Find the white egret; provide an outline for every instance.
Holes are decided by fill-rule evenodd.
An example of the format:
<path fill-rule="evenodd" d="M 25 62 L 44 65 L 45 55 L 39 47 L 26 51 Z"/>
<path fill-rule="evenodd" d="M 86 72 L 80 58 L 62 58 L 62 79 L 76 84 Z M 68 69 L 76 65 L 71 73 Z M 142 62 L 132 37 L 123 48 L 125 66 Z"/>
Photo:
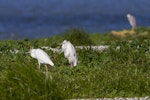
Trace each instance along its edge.
<path fill-rule="evenodd" d="M 51 60 L 47 53 L 40 49 L 31 49 L 29 53 L 30 53 L 31 57 L 32 57 L 38 60 L 39 68 L 40 70 L 40 64 L 48 64 L 52 66 L 54 66 L 54 64 Z M 46 65 L 46 69 L 47 71 L 47 67 Z"/>
<path fill-rule="evenodd" d="M 130 14 L 127 14 L 127 18 L 132 28 L 133 31 L 136 27 L 136 21 L 135 17 Z"/>
<path fill-rule="evenodd" d="M 67 58 L 69 62 L 70 65 L 71 63 L 71 66 L 77 66 L 77 58 L 76 51 L 74 47 L 70 42 L 71 41 L 64 40 L 62 44 L 62 50 L 64 53 L 65 58 Z"/>

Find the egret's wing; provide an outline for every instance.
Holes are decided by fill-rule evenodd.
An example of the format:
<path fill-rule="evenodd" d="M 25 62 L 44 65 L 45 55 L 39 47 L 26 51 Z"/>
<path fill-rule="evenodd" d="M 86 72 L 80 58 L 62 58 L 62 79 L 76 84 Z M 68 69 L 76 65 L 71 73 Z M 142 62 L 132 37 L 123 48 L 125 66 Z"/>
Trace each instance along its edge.
<path fill-rule="evenodd" d="M 74 58 L 73 66 L 77 66 L 78 59 L 76 54 L 76 50 L 74 46 L 72 45 L 73 50 L 74 54 L 73 56 Z"/>
<path fill-rule="evenodd" d="M 37 49 L 36 51 L 36 55 L 38 60 L 42 62 L 40 63 L 46 63 L 51 65 L 52 67 L 54 65 L 47 53 L 40 49 Z"/>
<path fill-rule="evenodd" d="M 76 66 L 77 64 L 77 59 L 75 47 L 70 43 L 69 45 L 70 49 L 69 50 L 70 54 L 69 58 L 69 62 L 73 63 L 73 66 Z"/>
<path fill-rule="evenodd" d="M 64 54 L 65 58 L 69 57 L 70 55 L 70 51 L 67 47 L 67 49 L 65 49 Z"/>
<path fill-rule="evenodd" d="M 70 49 L 69 49 L 72 56 L 76 56 L 76 51 L 73 45 L 70 43 Z"/>

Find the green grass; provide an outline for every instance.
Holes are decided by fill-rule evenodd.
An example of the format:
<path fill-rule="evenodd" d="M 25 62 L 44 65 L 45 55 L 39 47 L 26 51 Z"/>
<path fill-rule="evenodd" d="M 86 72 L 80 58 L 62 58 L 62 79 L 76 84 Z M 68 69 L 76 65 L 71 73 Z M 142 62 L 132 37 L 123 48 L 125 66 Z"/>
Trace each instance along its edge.
<path fill-rule="evenodd" d="M 102 35 L 97 33 L 93 34 L 87 34 L 82 30 L 74 29 L 61 35 L 45 38 L 29 40 L 28 39 L 22 40 L 0 40 L 0 51 L 3 53 L 0 53 L 0 99 L 3 100 L 52 100 L 60 100 L 74 98 L 102 98 L 107 97 L 111 98 L 118 97 L 137 97 L 150 96 L 150 53 L 149 49 L 150 43 L 150 28 L 143 28 L 141 27 L 136 30 L 137 34 L 136 36 L 124 38 L 120 39 L 112 36 L 108 33 Z M 95 51 L 90 49 L 88 50 L 83 50 L 77 49 L 77 53 L 79 62 L 77 67 L 71 68 L 69 66 L 66 59 L 64 57 L 63 53 L 54 53 L 45 49 L 44 49 L 50 56 L 56 67 L 50 67 L 49 65 L 48 77 L 45 76 L 45 67 L 43 64 L 40 71 L 38 68 L 38 64 L 36 59 L 31 58 L 29 54 L 25 53 L 32 47 L 39 48 L 42 46 L 60 47 L 59 44 L 65 39 L 72 41 L 77 45 L 80 43 L 83 45 L 88 45 L 88 43 L 92 43 L 89 45 L 109 45 L 110 47 L 102 52 Z M 14 52 L 14 48 L 20 50 L 18 54 L 10 53 L 10 49 Z M 87 37 L 80 41 L 75 41 L 78 36 Z M 69 33 L 70 37 L 66 38 Z M 120 46 L 119 50 L 115 49 Z M 147 34 L 141 35 L 146 32 Z M 84 40 L 87 38 L 88 41 Z"/>

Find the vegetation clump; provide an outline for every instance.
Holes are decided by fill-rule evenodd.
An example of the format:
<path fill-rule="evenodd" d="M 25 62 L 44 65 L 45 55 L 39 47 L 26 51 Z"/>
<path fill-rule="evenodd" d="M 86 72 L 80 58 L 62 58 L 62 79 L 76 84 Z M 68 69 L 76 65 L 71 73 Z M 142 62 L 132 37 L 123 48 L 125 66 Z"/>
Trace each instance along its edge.
<path fill-rule="evenodd" d="M 94 43 L 90 38 L 89 34 L 87 34 L 84 30 L 80 29 L 72 28 L 74 29 L 71 29 L 67 30 L 64 34 L 64 39 L 68 40 L 75 45 L 94 45 Z"/>

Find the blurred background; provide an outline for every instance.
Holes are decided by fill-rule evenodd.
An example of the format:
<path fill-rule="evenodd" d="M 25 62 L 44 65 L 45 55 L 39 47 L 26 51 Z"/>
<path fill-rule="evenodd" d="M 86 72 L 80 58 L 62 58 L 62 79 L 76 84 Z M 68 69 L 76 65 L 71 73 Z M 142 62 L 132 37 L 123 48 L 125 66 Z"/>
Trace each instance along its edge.
<path fill-rule="evenodd" d="M 57 34 L 61 34 L 66 30 L 72 28 L 77 28 L 82 29 L 89 33 L 90 34 L 94 33 L 98 33 L 103 34 L 101 33 L 109 32 L 112 30 L 116 30 L 129 29 L 130 27 L 126 15 L 128 13 L 132 14 L 136 18 L 137 22 L 137 26 L 141 26 L 146 27 L 150 26 L 150 0 L 77 0 L 79 1 L 71 0 L 0 0 L 0 39 L 6 40 L 7 39 L 22 39 L 27 38 L 31 39 L 34 38 L 38 38 L 56 35 Z"/>

